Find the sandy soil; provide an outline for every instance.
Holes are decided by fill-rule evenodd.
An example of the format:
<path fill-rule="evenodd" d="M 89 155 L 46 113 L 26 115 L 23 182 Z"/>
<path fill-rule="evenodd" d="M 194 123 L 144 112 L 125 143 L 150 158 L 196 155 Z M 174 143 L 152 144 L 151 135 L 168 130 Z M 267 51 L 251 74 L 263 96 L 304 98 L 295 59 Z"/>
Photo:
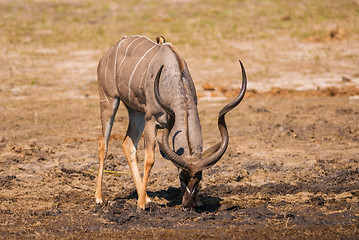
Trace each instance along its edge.
<path fill-rule="evenodd" d="M 148 192 L 153 201 L 144 212 L 136 212 L 136 193 L 129 170 L 120 147 L 127 120 L 125 111 L 121 107 L 115 125 L 114 136 L 110 144 L 110 155 L 105 165 L 107 172 L 104 178 L 104 205 L 96 206 L 94 202 L 94 193 L 97 162 L 97 140 L 100 131 L 97 127 L 98 113 L 96 103 L 97 99 L 77 99 L 75 103 L 70 99 L 52 100 L 53 107 L 39 109 L 36 115 L 29 109 L 31 104 L 28 99 L 17 100 L 27 112 L 18 123 L 19 113 L 6 108 L 7 122 L 2 127 L 8 135 L 1 138 L 0 143 L 1 156 L 0 183 L 1 188 L 0 231 L 5 238 L 39 237 L 74 238 L 114 237 L 119 238 L 139 236 L 154 238 L 239 238 L 281 238 L 285 236 L 339 238 L 354 238 L 358 236 L 359 204 L 359 162 L 358 100 L 347 97 L 311 97 L 279 96 L 253 96 L 246 99 L 228 118 L 231 139 L 228 151 L 218 164 L 204 173 L 200 195 L 205 207 L 191 212 L 182 212 L 178 178 L 176 168 L 158 155 L 149 183 Z M 202 121 L 206 148 L 217 141 L 218 135 L 215 119 L 219 108 L 226 101 L 200 100 L 199 107 Z M 35 133 L 32 139 L 22 139 L 23 135 Z M 48 101 L 35 101 L 41 106 Z M 52 121 L 46 127 L 45 121 Z"/>
<path fill-rule="evenodd" d="M 33 49 L 28 55 L 25 49 L 0 48 L 2 60 L 12 62 L 11 66 L 0 65 L 2 80 L 0 87 L 0 235 L 4 238 L 77 238 L 94 238 L 209 239 L 225 239 L 236 238 L 267 239 L 290 238 L 354 239 L 359 237 L 359 97 L 357 68 L 346 59 L 347 64 L 339 71 L 334 58 L 328 60 L 329 67 L 319 66 L 320 70 L 308 74 L 305 69 L 314 69 L 315 54 L 338 51 L 352 44 L 352 40 L 330 43 L 330 51 L 321 43 L 293 44 L 291 49 L 279 48 L 278 55 L 285 55 L 291 62 L 284 64 L 274 60 L 262 66 L 259 60 L 271 54 L 271 46 L 265 46 L 263 51 L 254 52 L 246 63 L 245 53 L 242 57 L 248 73 L 250 88 L 242 104 L 227 116 L 230 138 L 230 144 L 227 152 L 218 164 L 204 172 L 200 194 L 204 206 L 196 211 L 182 212 L 177 169 L 156 152 L 156 162 L 151 174 L 148 186 L 148 194 L 153 201 L 144 212 L 136 212 L 137 194 L 121 146 L 127 123 L 127 113 L 122 105 L 116 118 L 108 158 L 105 163 L 104 188 L 104 205 L 96 206 L 94 199 L 95 182 L 98 163 L 97 154 L 100 125 L 96 75 L 96 65 L 102 53 L 94 50 L 72 52 L 63 54 L 62 49 Z M 232 63 L 233 71 L 228 71 L 228 65 L 225 61 L 221 65 L 205 62 L 201 67 L 198 60 L 188 59 L 189 64 L 195 78 L 199 97 L 199 108 L 206 148 L 215 143 L 219 137 L 216 124 L 217 111 L 238 91 L 238 84 L 230 85 L 225 82 L 239 75 L 236 63 Z M 259 81 L 251 82 L 251 72 L 260 72 L 268 71 L 282 73 Z M 298 68 L 295 58 L 302 48 L 308 61 Z M 259 41 L 248 44 L 244 52 L 256 49 L 263 44 Z M 140 166 L 142 170 L 143 146 L 141 141 L 139 149 Z M 224 78 L 209 79 L 205 76 L 219 74 Z M 22 76 L 31 81 L 22 83 Z M 359 48 L 352 48 L 356 55 Z M 292 78 L 294 71 L 299 74 Z"/>

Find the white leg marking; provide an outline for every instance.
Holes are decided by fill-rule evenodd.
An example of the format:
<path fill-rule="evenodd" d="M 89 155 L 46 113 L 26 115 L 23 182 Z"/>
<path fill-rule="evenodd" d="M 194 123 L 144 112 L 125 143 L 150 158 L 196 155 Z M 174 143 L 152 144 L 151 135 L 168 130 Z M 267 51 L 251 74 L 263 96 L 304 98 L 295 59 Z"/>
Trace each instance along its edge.
<path fill-rule="evenodd" d="M 104 94 L 104 90 L 102 86 L 102 90 L 106 99 L 107 103 L 109 103 L 109 101 L 105 93 Z"/>
<path fill-rule="evenodd" d="M 131 84 L 132 78 L 134 74 L 135 70 L 136 72 L 137 67 L 139 64 L 148 53 L 155 47 L 157 46 L 155 44 L 154 46 L 150 48 L 150 49 L 145 52 L 145 53 L 137 63 L 133 71 L 132 72 L 131 77 L 130 75 L 129 86 L 129 95 L 128 95 L 130 99 L 131 86 L 130 88 Z"/>
<path fill-rule="evenodd" d="M 108 142 L 110 137 L 110 133 L 112 129 L 113 124 L 116 113 L 120 103 L 119 99 L 116 99 L 113 104 L 113 112 L 111 117 L 106 124 L 105 137 L 105 155 L 106 157 L 108 146 Z"/>

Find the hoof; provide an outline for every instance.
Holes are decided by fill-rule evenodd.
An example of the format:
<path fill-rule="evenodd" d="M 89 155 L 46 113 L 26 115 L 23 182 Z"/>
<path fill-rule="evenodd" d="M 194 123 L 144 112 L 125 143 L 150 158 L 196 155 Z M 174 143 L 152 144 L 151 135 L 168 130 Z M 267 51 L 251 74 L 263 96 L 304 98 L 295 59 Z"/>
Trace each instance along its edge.
<path fill-rule="evenodd" d="M 96 198 L 96 204 L 102 204 L 103 202 L 104 201 L 100 198 Z"/>
<path fill-rule="evenodd" d="M 185 212 L 191 212 L 195 211 L 196 208 L 194 207 L 183 207 L 182 205 L 182 210 Z"/>
<path fill-rule="evenodd" d="M 145 209 L 145 204 L 137 204 L 137 211 L 144 211 Z"/>
<path fill-rule="evenodd" d="M 150 203 L 151 202 L 152 202 L 151 198 L 147 196 L 146 197 L 146 204 Z"/>

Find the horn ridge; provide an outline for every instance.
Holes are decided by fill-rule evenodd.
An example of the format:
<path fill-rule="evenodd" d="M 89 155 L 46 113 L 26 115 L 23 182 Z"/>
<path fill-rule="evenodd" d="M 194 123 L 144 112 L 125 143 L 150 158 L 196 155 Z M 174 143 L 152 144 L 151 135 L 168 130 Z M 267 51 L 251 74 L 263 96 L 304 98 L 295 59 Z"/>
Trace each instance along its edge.
<path fill-rule="evenodd" d="M 183 156 L 180 156 L 173 151 L 170 147 L 168 142 L 170 129 L 166 128 L 163 130 L 162 141 L 162 142 L 157 141 L 158 144 L 161 149 L 172 163 L 179 168 L 180 168 L 187 171 L 187 172 L 191 173 L 191 167 L 189 163 L 187 162 Z"/>
<path fill-rule="evenodd" d="M 210 148 L 212 150 L 217 148 L 217 152 L 216 150 L 212 155 L 208 156 L 204 156 L 204 157 L 197 168 L 196 171 L 201 171 L 208 168 L 212 166 L 219 161 L 219 160 L 223 155 L 227 149 L 229 141 L 229 137 L 227 128 L 225 120 L 225 114 L 227 113 L 236 107 L 242 100 L 245 94 L 247 86 L 247 78 L 245 70 L 243 65 L 241 61 L 239 59 L 240 67 L 241 65 L 242 77 L 242 85 L 241 90 L 238 96 L 231 102 L 222 108 L 220 112 L 219 111 L 218 123 L 218 127 L 222 138 L 222 142 L 217 144 Z"/>
<path fill-rule="evenodd" d="M 166 103 L 165 102 L 160 95 L 159 90 L 159 82 L 162 71 L 164 67 L 164 65 L 162 65 L 156 75 L 156 77 L 154 83 L 154 91 L 156 100 L 163 110 L 168 114 L 174 118 L 175 118 L 175 114 L 174 112 L 168 104 Z"/>
<path fill-rule="evenodd" d="M 221 110 L 219 114 L 219 117 L 227 113 L 237 106 L 242 100 L 243 99 L 246 92 L 247 84 L 247 78 L 246 74 L 245 69 L 240 59 L 239 62 L 241 67 L 242 75 L 242 83 L 241 90 L 239 94 L 233 101 L 229 103 L 224 107 Z"/>
<path fill-rule="evenodd" d="M 154 83 L 154 88 L 155 98 L 158 103 L 163 110 L 169 115 L 168 123 L 166 128 L 164 128 L 162 138 L 162 142 L 157 141 L 158 144 L 161 149 L 164 153 L 174 165 L 190 173 L 191 173 L 191 167 L 190 165 L 183 156 L 180 156 L 173 151 L 169 145 L 169 133 L 173 127 L 174 126 L 175 118 L 175 114 L 171 107 L 166 103 L 165 102 L 160 95 L 159 90 L 159 81 L 161 73 L 163 69 L 164 65 L 162 65 L 157 73 Z"/>

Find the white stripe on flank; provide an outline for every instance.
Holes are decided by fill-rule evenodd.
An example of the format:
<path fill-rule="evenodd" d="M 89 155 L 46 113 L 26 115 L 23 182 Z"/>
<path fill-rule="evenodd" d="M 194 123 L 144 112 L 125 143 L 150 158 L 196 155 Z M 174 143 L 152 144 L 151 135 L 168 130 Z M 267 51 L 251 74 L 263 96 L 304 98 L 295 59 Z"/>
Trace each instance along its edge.
<path fill-rule="evenodd" d="M 120 40 L 118 44 L 115 57 L 114 64 L 114 80 L 116 80 L 116 74 L 117 70 L 116 66 L 117 62 L 117 58 L 120 45 L 124 42 L 121 40 Z"/>
<path fill-rule="evenodd" d="M 119 69 L 126 58 L 127 57 L 127 53 L 129 48 L 132 44 L 133 43 L 139 39 L 141 38 L 137 38 L 135 39 L 130 43 L 126 49 L 124 58 L 123 58 L 121 62 L 117 68 L 117 71 Z M 120 73 L 121 75 L 121 70 Z"/>
<path fill-rule="evenodd" d="M 142 41 L 144 42 L 139 43 L 133 50 L 131 54 L 131 56 L 133 52 L 134 53 L 137 48 L 142 44 L 146 42 L 147 41 Z"/>
<path fill-rule="evenodd" d="M 110 50 L 108 52 L 107 61 L 105 70 L 105 74 L 104 79 L 106 79 L 107 72 L 109 60 L 110 54 L 114 46 L 112 46 Z"/>
<path fill-rule="evenodd" d="M 153 46 L 148 50 L 146 52 L 137 63 L 133 71 L 132 70 L 132 74 L 131 74 L 128 86 L 129 90 L 129 94 L 128 95 L 130 99 L 130 97 L 131 84 L 132 78 L 133 77 L 135 70 L 136 72 L 136 69 L 139 64 L 143 59 L 153 48 L 157 46 L 158 45 L 155 45 Z"/>
<path fill-rule="evenodd" d="M 162 45 L 160 45 L 160 49 L 158 51 L 153 57 L 149 63 L 147 67 L 146 71 L 144 71 L 144 72 L 141 79 L 140 85 L 140 89 L 143 90 L 143 82 L 144 76 L 146 76 L 152 63 L 152 62 L 161 50 L 162 49 Z"/>
<path fill-rule="evenodd" d="M 136 35 L 132 35 L 134 36 L 130 36 L 133 37 L 144 38 L 157 45 L 160 45 L 158 44 L 147 37 L 146 36 Z"/>
<path fill-rule="evenodd" d="M 101 75 L 103 72 L 103 67 L 104 57 L 102 57 L 100 61 L 101 63 L 100 71 L 99 74 Z"/>

